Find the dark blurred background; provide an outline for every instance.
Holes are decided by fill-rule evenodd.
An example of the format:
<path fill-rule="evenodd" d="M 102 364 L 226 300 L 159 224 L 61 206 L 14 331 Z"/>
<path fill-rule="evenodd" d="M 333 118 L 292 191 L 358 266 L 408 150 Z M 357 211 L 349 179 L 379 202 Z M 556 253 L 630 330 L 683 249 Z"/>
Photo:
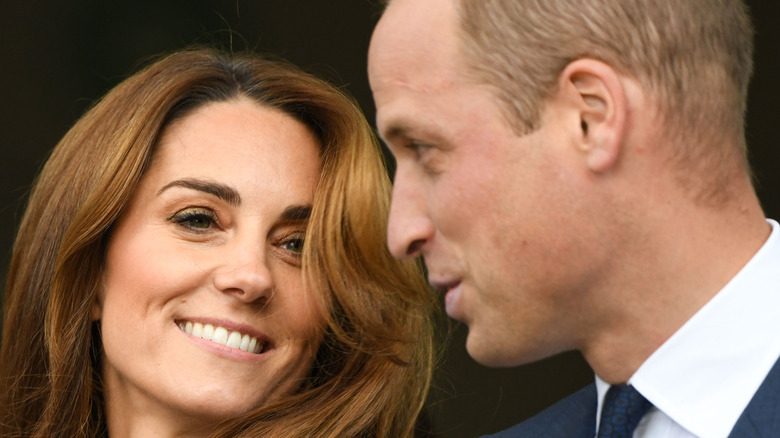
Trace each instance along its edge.
<path fill-rule="evenodd" d="M 366 56 L 370 35 L 380 13 L 379 0 L 138 0 L 131 2 L 112 0 L 73 0 L 66 2 L 34 0 L 4 0 L 0 6 L 0 157 L 0 272 L 4 282 L 12 243 L 31 183 L 50 151 L 65 132 L 97 98 L 158 54 L 195 44 L 215 45 L 227 49 L 274 53 L 347 89 L 360 103 L 369 120 L 374 121 L 374 108 L 365 72 Z M 471 437 L 503 429 L 529 416 L 592 380 L 592 373 L 578 354 L 570 353 L 520 368 L 491 370 L 474 363 L 464 351 L 465 327 L 444 322 L 442 332 L 448 346 L 429 402 L 430 427 L 435 436 L 443 438 Z M 780 88 L 774 84 L 780 74 L 780 4 L 773 0 L 750 0 L 757 29 L 756 71 L 751 90 L 748 119 L 748 140 L 758 191 L 769 217 L 780 218 L 780 153 L 775 143 L 780 133 Z"/>

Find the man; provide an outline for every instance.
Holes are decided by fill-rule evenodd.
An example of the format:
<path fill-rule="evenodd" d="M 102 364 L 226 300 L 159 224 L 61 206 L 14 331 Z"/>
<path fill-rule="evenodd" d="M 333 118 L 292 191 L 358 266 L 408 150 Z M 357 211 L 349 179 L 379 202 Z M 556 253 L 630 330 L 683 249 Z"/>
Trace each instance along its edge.
<path fill-rule="evenodd" d="M 739 0 L 391 0 L 374 32 L 369 53 L 369 76 L 377 108 L 377 128 L 397 160 L 388 236 L 389 248 L 396 257 L 424 257 L 431 285 L 444 292 L 447 314 L 468 324 L 467 352 L 481 364 L 500 367 L 520 365 L 568 350 L 579 350 L 596 373 L 596 383 L 500 436 L 592 437 L 612 429 L 614 399 L 638 402 L 621 436 L 678 437 L 775 436 L 780 430 L 780 314 L 780 231 L 776 222 L 766 219 L 751 184 L 745 149 L 744 116 L 747 89 L 752 67 L 752 30 L 746 6 Z"/>

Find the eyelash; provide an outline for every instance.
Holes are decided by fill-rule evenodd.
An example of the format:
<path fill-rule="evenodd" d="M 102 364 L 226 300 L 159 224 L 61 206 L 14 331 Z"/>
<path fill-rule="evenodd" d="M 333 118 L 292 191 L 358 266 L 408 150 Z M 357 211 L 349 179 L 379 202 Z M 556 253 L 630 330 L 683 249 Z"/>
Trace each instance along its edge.
<path fill-rule="evenodd" d="M 215 212 L 209 209 L 194 207 L 181 210 L 169 218 L 170 221 L 188 231 L 196 233 L 205 233 L 215 226 L 219 226 L 218 218 Z M 277 246 L 283 250 L 293 254 L 294 257 L 299 258 L 302 256 L 303 248 L 305 241 L 305 234 L 301 231 L 295 231 L 285 236 L 277 242 Z M 207 226 L 204 227 L 194 226 L 190 221 L 199 220 Z M 289 244 L 297 244 L 297 248 L 290 248 Z"/>
<path fill-rule="evenodd" d="M 279 247 L 296 255 L 296 257 L 300 257 L 302 254 L 305 241 L 305 237 L 303 233 L 296 232 L 289 235 L 283 238 L 278 244 Z M 298 249 L 292 249 L 287 246 L 292 243 L 298 243 Z"/>
<path fill-rule="evenodd" d="M 436 175 L 440 173 L 440 161 L 441 157 L 438 152 L 438 148 L 432 144 L 413 140 L 411 140 L 406 143 L 404 147 L 408 149 L 414 156 L 416 163 L 429 175 Z"/>
<path fill-rule="evenodd" d="M 219 225 L 217 215 L 212 210 L 203 208 L 188 208 L 178 212 L 169 218 L 170 221 L 179 226 L 187 230 L 198 233 L 205 233 L 213 227 Z M 207 227 L 196 226 L 189 222 L 197 220 L 204 222 Z"/>
<path fill-rule="evenodd" d="M 410 141 L 404 146 L 408 149 L 415 153 L 419 160 L 421 154 L 431 149 L 431 147 L 429 144 L 417 141 Z"/>

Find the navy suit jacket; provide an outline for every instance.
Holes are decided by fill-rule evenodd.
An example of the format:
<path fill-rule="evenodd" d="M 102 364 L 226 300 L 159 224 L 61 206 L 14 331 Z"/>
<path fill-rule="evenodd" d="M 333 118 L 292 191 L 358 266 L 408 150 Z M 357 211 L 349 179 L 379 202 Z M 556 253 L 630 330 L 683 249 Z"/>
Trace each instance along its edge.
<path fill-rule="evenodd" d="M 591 384 L 552 406 L 536 416 L 509 429 L 489 436 L 495 438 L 595 438 L 597 395 L 595 384 Z M 780 359 L 773 367 L 729 434 L 729 438 L 780 438 Z"/>

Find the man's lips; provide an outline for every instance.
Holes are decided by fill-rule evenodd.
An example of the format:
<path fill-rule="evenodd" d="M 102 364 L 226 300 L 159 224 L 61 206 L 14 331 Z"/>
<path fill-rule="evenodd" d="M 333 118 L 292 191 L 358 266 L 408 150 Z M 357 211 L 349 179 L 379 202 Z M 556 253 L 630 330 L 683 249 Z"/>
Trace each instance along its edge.
<path fill-rule="evenodd" d="M 460 280 L 451 280 L 441 281 L 437 280 L 429 279 L 429 283 L 434 289 L 443 293 L 447 293 L 450 290 L 456 287 L 460 284 Z"/>
<path fill-rule="evenodd" d="M 460 280 L 436 280 L 430 279 L 429 282 L 433 288 L 445 294 L 445 309 L 448 315 L 453 318 L 458 319 L 459 311 L 458 311 L 462 288 Z"/>

